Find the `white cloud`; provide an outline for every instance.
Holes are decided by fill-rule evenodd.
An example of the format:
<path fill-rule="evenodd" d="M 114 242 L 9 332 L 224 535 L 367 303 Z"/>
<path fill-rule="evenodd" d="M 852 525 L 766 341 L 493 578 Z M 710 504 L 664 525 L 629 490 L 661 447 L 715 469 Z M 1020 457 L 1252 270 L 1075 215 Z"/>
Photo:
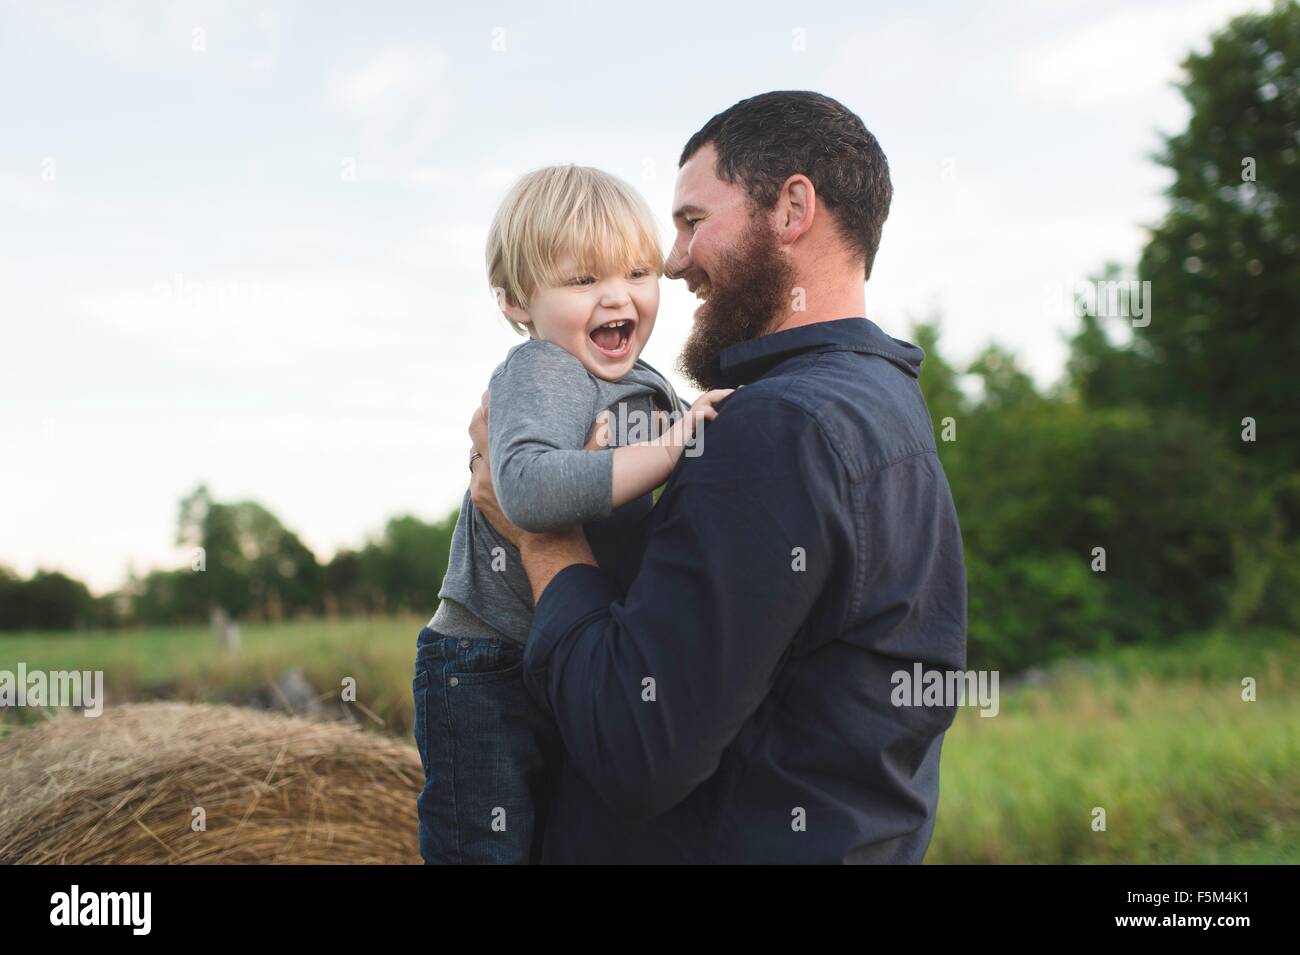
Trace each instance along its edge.
<path fill-rule="evenodd" d="M 1266 0 L 1203 0 L 1199 2 L 1141 6 L 1117 10 L 1088 25 L 1071 27 L 1067 35 L 1057 36 L 1028 50 L 1014 60 L 1011 72 L 1014 90 L 1027 101 L 1088 112 L 1113 107 L 1130 108 L 1136 99 L 1169 94 L 1169 84 L 1180 77 L 1180 62 L 1190 50 L 1207 47 L 1210 33 L 1226 24 L 1232 16 L 1251 10 L 1268 9 Z"/>
<path fill-rule="evenodd" d="M 452 112 L 451 81 L 447 56 L 437 49 L 418 49 L 402 44 L 388 47 L 358 67 L 332 76 L 327 91 L 327 105 L 354 120 L 356 131 L 358 178 L 363 181 L 427 181 L 436 146 L 448 133 Z"/>
<path fill-rule="evenodd" d="M 79 297 L 74 311 L 107 327 L 111 332 L 128 334 L 172 357 L 192 363 L 232 368 L 295 364 L 326 351 L 349 355 L 359 349 L 405 347 L 429 343 L 431 337 L 418 320 L 418 300 L 409 286 L 388 272 L 359 269 L 330 270 L 318 268 L 265 273 L 249 270 L 233 270 L 216 274 L 161 273 L 151 286 L 100 290 Z"/>
<path fill-rule="evenodd" d="M 385 101 L 392 102 L 406 97 L 418 87 L 421 73 L 412 50 L 396 46 L 387 50 L 365 65 L 337 78 L 333 85 L 333 100 L 339 108 L 358 114 L 383 106 Z"/>
<path fill-rule="evenodd" d="M 1016 183 L 964 169 L 954 181 L 936 183 L 923 173 L 896 175 L 895 197 L 874 271 L 867 288 L 868 315 L 893 334 L 907 338 L 910 320 L 925 318 L 937 310 L 942 322 L 941 350 L 947 360 L 964 364 L 992 340 L 1014 351 L 1042 385 L 1057 378 L 1066 356 L 1065 337 L 1077 329 L 1077 320 L 1064 310 L 1057 312 L 1045 307 L 1047 286 L 1064 285 L 1096 273 L 1107 258 L 1131 263 L 1141 248 L 1144 233 L 1131 209 L 1102 204 L 1087 213 L 1060 209 L 1045 212 L 1024 204 Z"/>

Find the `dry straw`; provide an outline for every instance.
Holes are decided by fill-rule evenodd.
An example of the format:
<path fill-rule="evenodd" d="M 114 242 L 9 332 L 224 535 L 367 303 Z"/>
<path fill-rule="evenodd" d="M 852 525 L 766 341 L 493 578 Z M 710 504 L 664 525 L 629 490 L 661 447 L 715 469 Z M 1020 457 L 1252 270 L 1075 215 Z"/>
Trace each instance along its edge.
<path fill-rule="evenodd" d="M 0 863 L 146 864 L 151 863 L 361 864 L 419 863 L 415 801 L 424 779 L 415 748 L 345 723 L 320 722 L 228 706 L 175 703 L 141 703 L 109 708 L 97 719 L 70 712 L 0 740 Z M 198 807 L 206 812 L 206 831 L 192 830 Z"/>

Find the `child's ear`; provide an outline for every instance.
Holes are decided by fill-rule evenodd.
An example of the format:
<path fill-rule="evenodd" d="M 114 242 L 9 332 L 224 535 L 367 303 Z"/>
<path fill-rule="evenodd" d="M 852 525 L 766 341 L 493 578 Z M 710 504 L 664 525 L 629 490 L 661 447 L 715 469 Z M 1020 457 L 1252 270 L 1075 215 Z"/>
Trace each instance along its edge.
<path fill-rule="evenodd" d="M 531 326 L 533 321 L 527 311 L 509 303 L 504 288 L 498 287 L 493 290 L 499 307 L 505 316 L 512 321 L 523 326 Z"/>

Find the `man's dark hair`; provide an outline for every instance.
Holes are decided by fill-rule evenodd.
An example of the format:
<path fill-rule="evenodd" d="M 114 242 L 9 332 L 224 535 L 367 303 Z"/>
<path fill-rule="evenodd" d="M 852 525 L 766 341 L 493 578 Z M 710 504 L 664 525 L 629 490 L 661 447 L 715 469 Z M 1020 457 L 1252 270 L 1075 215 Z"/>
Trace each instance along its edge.
<path fill-rule="evenodd" d="M 856 114 L 831 97 L 808 91 L 772 91 L 745 99 L 713 117 L 689 139 L 678 162 L 681 167 L 704 145 L 713 143 L 718 155 L 714 173 L 724 181 L 743 185 L 750 200 L 758 209 L 769 210 L 775 205 L 781 187 L 791 174 L 805 174 L 813 184 L 818 198 L 832 210 L 843 239 L 862 256 L 869 279 L 893 195 L 887 159 L 879 144 Z"/>

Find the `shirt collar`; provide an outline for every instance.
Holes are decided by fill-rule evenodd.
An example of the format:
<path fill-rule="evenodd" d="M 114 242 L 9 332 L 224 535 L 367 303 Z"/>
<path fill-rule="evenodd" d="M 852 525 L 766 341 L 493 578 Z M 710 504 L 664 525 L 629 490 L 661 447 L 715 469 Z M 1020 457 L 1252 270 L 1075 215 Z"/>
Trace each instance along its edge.
<path fill-rule="evenodd" d="M 877 355 L 886 358 L 914 378 L 918 377 L 924 352 L 915 345 L 889 336 L 874 322 L 864 317 L 849 317 L 841 319 L 813 323 L 761 336 L 729 346 L 719 354 L 718 365 L 720 371 L 718 387 L 734 388 L 760 378 L 777 364 L 798 353 L 813 350 L 845 350 Z"/>

